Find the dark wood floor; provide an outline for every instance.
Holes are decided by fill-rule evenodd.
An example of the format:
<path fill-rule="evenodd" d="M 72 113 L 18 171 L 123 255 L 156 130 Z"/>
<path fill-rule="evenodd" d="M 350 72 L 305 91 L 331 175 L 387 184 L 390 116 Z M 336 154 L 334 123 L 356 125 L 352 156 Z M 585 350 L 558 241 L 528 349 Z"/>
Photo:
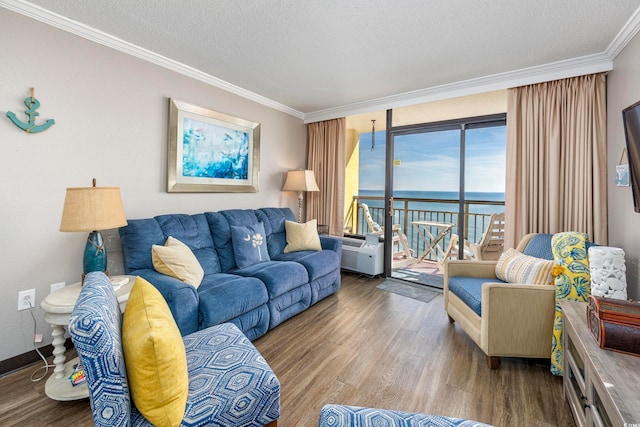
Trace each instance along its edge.
<path fill-rule="evenodd" d="M 488 370 L 483 354 L 458 326 L 449 324 L 443 310 L 441 295 L 427 304 L 376 289 L 381 279 L 368 279 L 344 273 L 342 288 L 337 294 L 325 299 L 303 313 L 287 321 L 254 342 L 279 378 L 282 386 L 280 427 L 317 425 L 319 411 L 325 403 L 338 403 L 436 414 L 473 419 L 498 426 L 575 426 L 568 404 L 562 398 L 562 379 L 550 374 L 548 362 L 504 358 L 499 370 Z M 48 399 L 44 393 L 44 381 L 34 383 L 29 380 L 37 365 L 0 378 L 0 426 L 62 426 L 93 425 L 88 399 L 74 402 L 58 402 Z"/>

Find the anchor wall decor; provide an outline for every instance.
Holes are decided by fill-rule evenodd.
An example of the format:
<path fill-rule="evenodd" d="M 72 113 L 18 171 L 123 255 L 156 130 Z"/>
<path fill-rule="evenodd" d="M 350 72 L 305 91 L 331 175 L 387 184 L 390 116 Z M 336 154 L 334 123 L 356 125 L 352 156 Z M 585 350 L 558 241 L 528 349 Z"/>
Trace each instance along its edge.
<path fill-rule="evenodd" d="M 40 103 L 34 96 L 35 88 L 31 88 L 31 97 L 25 98 L 24 103 L 27 108 L 24 113 L 29 117 L 29 122 L 24 122 L 18 119 L 15 113 L 8 111 L 6 115 L 14 124 L 28 133 L 37 133 L 45 130 L 55 123 L 55 119 L 48 119 L 45 123 L 38 125 L 35 124 L 35 119 L 39 114 L 36 110 L 40 107 Z"/>

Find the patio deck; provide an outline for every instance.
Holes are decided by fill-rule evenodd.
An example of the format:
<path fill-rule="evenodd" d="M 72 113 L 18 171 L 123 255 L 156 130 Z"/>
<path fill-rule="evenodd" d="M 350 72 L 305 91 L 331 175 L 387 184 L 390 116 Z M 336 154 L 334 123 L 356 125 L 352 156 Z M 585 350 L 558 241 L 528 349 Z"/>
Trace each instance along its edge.
<path fill-rule="evenodd" d="M 418 262 L 415 258 L 411 258 L 413 262 L 408 262 L 409 260 L 403 259 L 400 257 L 395 257 L 392 263 L 392 273 L 391 277 L 437 288 L 442 289 L 444 276 L 442 271 L 438 268 L 437 263 L 426 259 Z"/>

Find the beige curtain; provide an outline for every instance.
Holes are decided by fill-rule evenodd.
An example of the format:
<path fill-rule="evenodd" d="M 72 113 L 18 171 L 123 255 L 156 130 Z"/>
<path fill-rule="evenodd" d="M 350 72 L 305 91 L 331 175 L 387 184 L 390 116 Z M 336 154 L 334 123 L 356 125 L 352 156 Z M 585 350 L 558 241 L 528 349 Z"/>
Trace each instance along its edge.
<path fill-rule="evenodd" d="M 606 77 L 602 73 L 509 89 L 508 94 L 507 120 L 506 219 L 505 239 L 506 247 L 514 247 L 525 234 L 532 232 L 554 233 L 564 231 L 578 231 L 588 233 L 592 240 L 600 244 L 607 244 L 606 145 Z"/>
<path fill-rule="evenodd" d="M 308 124 L 309 147 L 308 152 L 308 169 L 313 170 L 319 187 L 320 192 L 307 192 L 306 215 L 307 220 L 317 218 L 319 224 L 327 224 L 331 235 L 343 235 L 344 225 L 344 200 L 346 155 L 345 151 L 346 137 L 346 118 L 342 118 L 320 122 Z"/>

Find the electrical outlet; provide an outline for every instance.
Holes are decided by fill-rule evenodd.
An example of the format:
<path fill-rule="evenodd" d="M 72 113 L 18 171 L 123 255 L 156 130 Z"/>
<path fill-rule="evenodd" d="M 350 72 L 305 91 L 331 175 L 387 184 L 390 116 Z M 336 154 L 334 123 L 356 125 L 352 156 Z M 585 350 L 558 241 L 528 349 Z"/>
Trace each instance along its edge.
<path fill-rule="evenodd" d="M 58 282 L 60 283 L 55 283 L 50 285 L 50 293 L 54 293 L 54 292 L 63 288 L 66 286 L 66 282 Z"/>
<path fill-rule="evenodd" d="M 18 311 L 34 308 L 35 306 L 35 288 L 30 290 L 26 290 L 18 292 Z"/>

